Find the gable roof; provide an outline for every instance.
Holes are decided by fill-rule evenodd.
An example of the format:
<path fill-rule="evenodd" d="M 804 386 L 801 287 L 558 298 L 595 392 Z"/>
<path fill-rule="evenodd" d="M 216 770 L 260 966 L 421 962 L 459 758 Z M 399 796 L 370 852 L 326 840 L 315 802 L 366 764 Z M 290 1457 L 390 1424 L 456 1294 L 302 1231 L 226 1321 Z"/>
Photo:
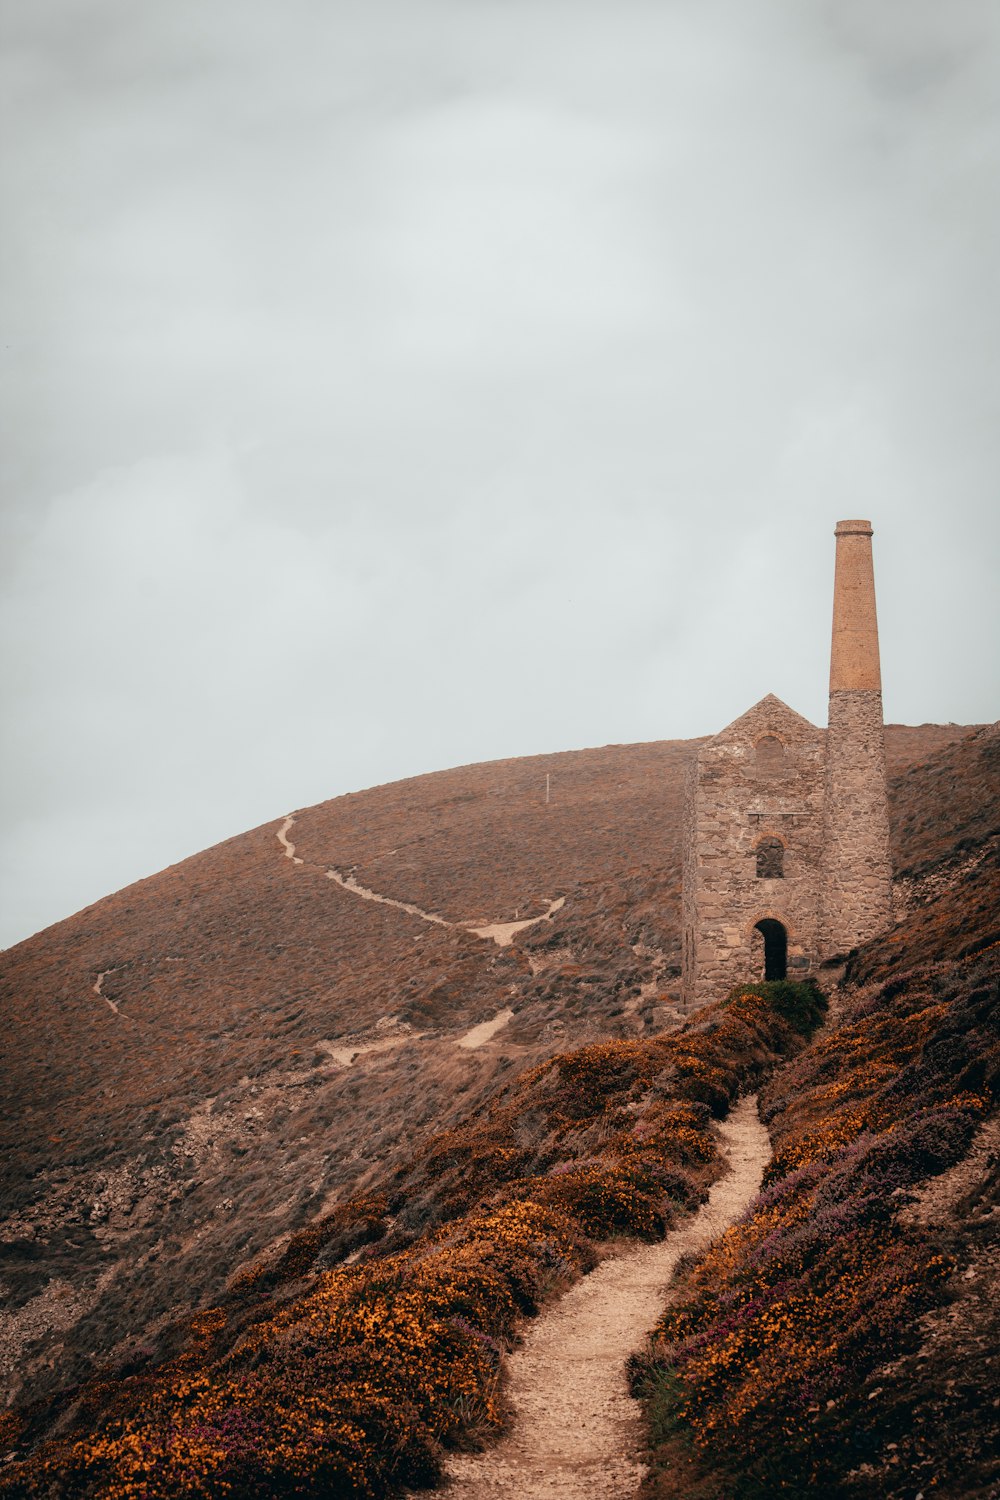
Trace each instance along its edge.
<path fill-rule="evenodd" d="M 774 694 L 768 694 L 740 716 L 716 734 L 708 743 L 713 744 L 754 740 L 770 732 L 785 733 L 801 736 L 804 730 L 819 738 L 824 731 L 796 712 Z"/>

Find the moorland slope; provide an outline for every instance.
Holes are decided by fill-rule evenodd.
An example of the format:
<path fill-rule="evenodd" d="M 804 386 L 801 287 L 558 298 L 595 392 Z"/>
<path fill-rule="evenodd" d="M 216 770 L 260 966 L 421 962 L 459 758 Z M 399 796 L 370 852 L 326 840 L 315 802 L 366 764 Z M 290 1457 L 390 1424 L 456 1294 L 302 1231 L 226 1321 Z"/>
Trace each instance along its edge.
<path fill-rule="evenodd" d="M 2 955 L 2 977 L 12 1108 L 7 1126 L 3 1279 L 8 1303 L 2 1334 L 9 1395 L 43 1398 L 144 1351 L 145 1360 L 172 1349 L 180 1316 L 217 1298 L 242 1265 L 281 1264 L 292 1237 L 379 1181 L 394 1184 L 420 1142 L 481 1114 L 512 1080 L 573 1047 L 600 1039 L 649 1040 L 676 1023 L 681 802 L 685 768 L 697 742 L 664 742 L 465 767 L 342 798 L 254 830 L 110 897 Z M 997 743 L 996 730 L 890 726 L 887 734 L 895 861 L 910 908 L 896 942 L 859 956 L 872 983 L 917 953 L 969 946 L 996 917 Z M 542 916 L 559 897 L 565 904 L 502 947 L 471 929 Z M 432 1188 L 406 1182 L 412 1232 L 432 1197 L 440 1209 L 447 1173 Z M 369 900 L 327 877 L 328 870 L 415 910 Z"/>

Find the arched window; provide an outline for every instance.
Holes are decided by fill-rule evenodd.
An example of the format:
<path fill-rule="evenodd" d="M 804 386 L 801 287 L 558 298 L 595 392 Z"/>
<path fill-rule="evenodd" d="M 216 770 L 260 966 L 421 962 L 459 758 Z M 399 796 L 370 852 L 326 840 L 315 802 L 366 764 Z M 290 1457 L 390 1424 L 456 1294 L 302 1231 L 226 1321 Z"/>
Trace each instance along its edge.
<path fill-rule="evenodd" d="M 756 875 L 758 879 L 784 878 L 783 866 L 784 846 L 779 838 L 771 836 L 761 839 L 756 846 Z"/>
<path fill-rule="evenodd" d="M 784 758 L 784 747 L 782 743 L 776 736 L 766 735 L 756 742 L 756 766 L 759 773 L 767 775 L 777 774 L 782 770 Z"/>
<path fill-rule="evenodd" d="M 755 929 L 763 937 L 764 955 L 764 981 L 785 980 L 787 972 L 787 933 L 785 928 L 780 922 L 766 917 L 757 923 Z"/>

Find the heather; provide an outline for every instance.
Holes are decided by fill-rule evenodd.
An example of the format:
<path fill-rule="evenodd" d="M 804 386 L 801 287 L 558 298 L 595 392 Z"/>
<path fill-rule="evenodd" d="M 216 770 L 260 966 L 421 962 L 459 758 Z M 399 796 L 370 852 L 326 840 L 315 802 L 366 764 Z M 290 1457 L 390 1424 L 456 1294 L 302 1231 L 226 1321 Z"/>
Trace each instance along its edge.
<path fill-rule="evenodd" d="M 650 1038 L 670 1026 L 680 959 L 679 900 L 684 773 L 696 742 L 662 742 L 460 767 L 297 810 L 292 835 L 303 865 L 292 864 L 277 837 L 285 815 L 106 898 L 0 955 L 4 1076 L 9 1108 L 0 1126 L 0 1234 L 5 1310 L 13 1318 L 5 1400 L 45 1399 L 135 1342 L 161 1355 L 166 1322 L 216 1299 L 232 1267 L 260 1255 L 274 1239 L 308 1228 L 329 1204 L 346 1202 L 410 1154 L 416 1142 L 486 1107 L 500 1086 L 548 1058 L 600 1039 Z M 982 780 L 976 743 L 957 726 L 888 727 L 898 864 L 914 868 L 929 819 L 942 838 L 967 773 Z M 354 873 L 362 884 L 456 921 L 486 922 L 536 914 L 564 894 L 564 909 L 505 948 L 356 897 L 324 877 L 330 867 Z M 496 1041 L 473 1052 L 455 1044 L 466 1030 L 506 1009 L 514 1016 Z M 934 769 L 950 744 L 947 776 Z"/>
<path fill-rule="evenodd" d="M 238 1270 L 220 1304 L 177 1326 L 177 1351 L 164 1364 L 110 1370 L 60 1401 L 62 1434 L 30 1446 L 52 1412 L 23 1413 L 21 1454 L 0 1479 L 0 1493 L 13 1497 L 92 1495 L 114 1500 L 158 1500 L 173 1496 L 377 1496 L 436 1481 L 445 1449 L 484 1440 L 503 1423 L 502 1354 L 516 1338 L 518 1325 L 595 1264 L 603 1243 L 614 1237 L 658 1238 L 702 1197 L 721 1170 L 711 1125 L 740 1093 L 765 1079 L 779 1059 L 797 1052 L 822 1015 L 823 1002 L 814 986 L 759 986 L 705 1008 L 680 1031 L 648 1040 L 605 1042 L 554 1057 L 506 1087 L 488 1110 L 437 1136 L 375 1189 L 342 1205 L 293 1237 L 280 1257 Z"/>
<path fill-rule="evenodd" d="M 987 1333 L 979 1387 L 962 1377 L 960 1349 L 937 1337 L 943 1308 L 955 1317 L 981 1259 L 996 1268 L 996 1178 L 974 1214 L 930 1216 L 917 1212 L 928 1183 L 959 1170 L 974 1139 L 996 1112 L 1000 1073 L 996 948 L 955 963 L 934 965 L 858 991 L 837 1023 L 779 1071 L 761 1093 L 761 1110 L 775 1145 L 762 1193 L 741 1221 L 731 1227 L 693 1272 L 653 1332 L 650 1355 L 633 1361 L 634 1388 L 646 1397 L 655 1459 L 646 1495 L 716 1500 L 771 1496 L 914 1496 L 919 1491 L 963 1497 L 993 1494 L 996 1411 L 984 1394 L 997 1363 L 995 1313 L 991 1360 Z M 906 1362 L 922 1379 L 894 1378 Z M 942 1395 L 959 1387 L 966 1393 L 942 1406 Z"/>
<path fill-rule="evenodd" d="M 116 894 L 1 955 L 9 1115 L 4 1147 L 3 1288 L 9 1400 L 29 1403 L 0 1421 L 0 1457 L 59 1435 L 60 1453 L 127 1420 L 151 1443 L 172 1370 L 187 1355 L 196 1309 L 218 1309 L 196 1340 L 196 1369 L 204 1373 L 324 1276 L 413 1255 L 482 1207 L 523 1202 L 527 1184 L 587 1240 L 613 1232 L 658 1234 L 703 1193 L 713 1170 L 707 1119 L 724 1108 L 733 1075 L 755 1082 L 769 1070 L 768 1050 L 749 1027 L 742 1040 L 761 1050 L 732 1071 L 695 1052 L 632 1054 L 676 1022 L 670 999 L 679 968 L 679 857 L 683 772 L 693 744 L 618 747 L 448 771 L 299 811 L 293 832 L 303 866 L 292 865 L 276 837 L 282 818 Z M 912 906 L 902 923 L 856 958 L 853 972 L 871 991 L 944 958 L 970 959 L 997 937 L 998 863 L 988 855 L 996 801 L 989 738 L 946 726 L 887 730 L 896 868 L 908 872 Z M 955 1343 L 946 1377 L 904 1348 L 864 1417 L 911 1398 L 952 1439 L 958 1429 L 940 1391 L 980 1379 L 989 1351 L 962 1359 L 990 1327 L 992 1282 L 971 1252 L 959 1307 L 970 1310 L 976 1288 L 987 1289 L 976 1315 L 938 1328 L 936 1349 Z M 326 866 L 354 871 L 361 883 L 459 921 L 532 915 L 565 892 L 564 909 L 505 948 L 356 898 L 324 877 Z M 239 1398 L 237 1415 L 205 1409 L 200 1434 L 261 1455 L 270 1417 L 254 1428 Z M 478 1052 L 456 1045 L 468 1028 L 509 1008 L 509 1026 Z M 577 1271 L 568 1255 L 538 1273 L 542 1300 Z M 360 1051 L 349 1066 L 334 1057 L 390 1038 L 392 1050 Z M 615 1044 L 606 1064 L 584 1043 Z M 983 1205 L 972 1203 L 961 1223 L 978 1225 Z M 962 1266 L 966 1250 L 943 1246 Z"/>

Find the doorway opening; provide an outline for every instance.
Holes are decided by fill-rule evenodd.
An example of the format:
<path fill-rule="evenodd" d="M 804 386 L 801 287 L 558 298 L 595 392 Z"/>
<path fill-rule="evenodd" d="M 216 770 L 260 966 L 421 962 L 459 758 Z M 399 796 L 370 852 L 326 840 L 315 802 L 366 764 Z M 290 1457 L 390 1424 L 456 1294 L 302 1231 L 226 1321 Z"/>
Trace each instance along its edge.
<path fill-rule="evenodd" d="M 774 919 L 764 918 L 756 924 L 755 931 L 760 933 L 763 940 L 764 956 L 764 972 L 763 977 L 765 981 L 784 980 L 787 974 L 787 931 L 781 923 Z"/>

